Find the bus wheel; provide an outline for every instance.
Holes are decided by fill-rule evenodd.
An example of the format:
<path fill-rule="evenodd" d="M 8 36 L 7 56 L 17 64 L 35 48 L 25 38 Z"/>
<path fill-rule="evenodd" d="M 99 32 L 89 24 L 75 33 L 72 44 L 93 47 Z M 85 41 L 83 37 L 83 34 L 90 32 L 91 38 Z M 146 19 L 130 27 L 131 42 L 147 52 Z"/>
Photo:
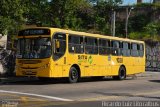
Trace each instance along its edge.
<path fill-rule="evenodd" d="M 71 67 L 69 74 L 69 82 L 72 83 L 76 83 L 77 82 L 79 78 L 79 74 L 78 71 L 75 67 Z"/>
<path fill-rule="evenodd" d="M 125 67 L 121 66 L 119 70 L 119 72 L 118 76 L 113 76 L 113 79 L 118 80 L 124 80 L 126 77 L 126 71 Z"/>

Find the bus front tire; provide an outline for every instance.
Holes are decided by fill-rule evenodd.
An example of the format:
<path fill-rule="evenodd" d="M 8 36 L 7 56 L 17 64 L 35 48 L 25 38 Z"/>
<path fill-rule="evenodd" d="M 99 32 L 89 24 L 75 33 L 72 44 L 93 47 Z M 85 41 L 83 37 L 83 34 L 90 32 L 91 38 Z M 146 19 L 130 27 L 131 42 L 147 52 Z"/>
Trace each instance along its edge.
<path fill-rule="evenodd" d="M 77 82 L 79 78 L 79 74 L 78 70 L 74 67 L 71 67 L 69 74 L 69 79 L 68 79 L 70 83 L 76 83 Z"/>
<path fill-rule="evenodd" d="M 126 70 L 124 66 L 121 66 L 119 70 L 119 72 L 118 76 L 113 76 L 113 79 L 116 80 L 124 80 L 126 77 Z"/>

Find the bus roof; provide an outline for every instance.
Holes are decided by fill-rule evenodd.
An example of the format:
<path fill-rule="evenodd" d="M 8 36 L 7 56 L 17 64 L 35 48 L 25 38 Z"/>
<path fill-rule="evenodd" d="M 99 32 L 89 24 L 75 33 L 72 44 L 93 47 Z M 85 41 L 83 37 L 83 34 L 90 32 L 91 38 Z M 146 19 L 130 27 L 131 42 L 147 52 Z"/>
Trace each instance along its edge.
<path fill-rule="evenodd" d="M 102 38 L 114 40 L 118 40 L 125 41 L 136 42 L 145 43 L 143 41 L 130 39 L 126 38 L 115 37 L 106 35 L 96 34 L 89 33 L 77 31 L 68 30 L 57 28 L 50 28 L 50 29 L 55 31 L 56 32 L 63 32 L 69 34 L 81 35 L 85 36 L 83 35 L 87 36 L 92 37 Z"/>
<path fill-rule="evenodd" d="M 143 41 L 130 39 L 126 38 L 115 37 L 107 35 L 96 34 L 84 32 L 70 30 L 57 28 L 47 27 L 34 27 L 30 28 L 25 28 L 28 29 L 39 29 L 39 28 L 43 29 L 41 28 L 46 29 L 50 29 L 52 33 L 59 32 L 65 33 L 68 34 L 72 34 L 85 36 L 94 37 L 107 39 L 114 40 L 125 41 L 130 42 L 134 42 L 145 43 Z M 23 30 L 25 30 L 24 28 Z"/>

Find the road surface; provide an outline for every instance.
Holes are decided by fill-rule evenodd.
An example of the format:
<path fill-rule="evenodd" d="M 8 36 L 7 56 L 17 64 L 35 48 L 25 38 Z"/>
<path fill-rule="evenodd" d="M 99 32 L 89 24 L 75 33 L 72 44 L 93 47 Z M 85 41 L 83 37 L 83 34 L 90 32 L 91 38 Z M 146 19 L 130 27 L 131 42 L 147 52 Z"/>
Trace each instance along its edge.
<path fill-rule="evenodd" d="M 84 79 L 80 82 L 75 84 L 70 84 L 68 83 L 64 80 L 59 80 L 46 82 L 42 82 L 35 78 L 1 78 L 0 87 L 0 106 L 3 105 L 1 106 L 9 105 L 17 107 L 25 107 L 23 106 L 30 107 L 54 107 L 73 107 L 89 107 L 87 106 L 94 107 L 99 107 L 106 106 L 108 105 L 104 102 L 113 101 L 131 101 L 131 103 L 133 103 L 132 101 L 160 101 L 160 73 L 156 72 L 146 72 L 148 73 L 138 75 L 137 78 L 127 77 L 127 79 L 122 81 L 117 81 L 110 78 L 103 79 L 98 81 L 90 79 Z M 153 102 L 151 103 L 156 103 L 157 107 L 160 106 L 160 102 Z"/>

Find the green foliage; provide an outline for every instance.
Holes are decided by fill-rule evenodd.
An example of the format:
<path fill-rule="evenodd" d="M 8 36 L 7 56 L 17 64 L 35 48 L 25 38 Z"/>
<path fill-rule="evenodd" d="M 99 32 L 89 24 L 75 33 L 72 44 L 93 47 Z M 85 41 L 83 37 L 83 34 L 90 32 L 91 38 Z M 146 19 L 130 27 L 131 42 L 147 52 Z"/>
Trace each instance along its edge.
<path fill-rule="evenodd" d="M 159 20 L 155 20 L 155 15 L 160 13 L 160 5 L 156 4 L 142 3 L 143 4 L 139 4 L 135 6 L 135 8 L 144 9 L 141 11 L 145 10 L 147 12 L 143 12 L 134 16 L 131 19 L 130 17 L 129 24 L 129 29 L 130 35 L 129 33 L 130 38 L 135 39 L 146 39 L 159 40 L 160 30 L 159 32 L 160 28 L 160 22 Z"/>
<path fill-rule="evenodd" d="M 133 39 L 137 39 L 142 40 L 143 39 L 147 39 L 151 36 L 147 33 L 145 32 L 133 32 L 129 34 L 129 38 Z"/>
<path fill-rule="evenodd" d="M 96 25 L 95 26 L 98 31 L 101 31 L 101 34 L 109 34 L 110 30 L 109 32 L 110 28 L 110 27 L 108 23 L 106 23 L 106 19 L 101 17 L 96 17 L 96 21 L 95 19 L 96 23 Z"/>
<path fill-rule="evenodd" d="M 144 31 L 140 32 L 133 32 L 129 34 L 129 38 L 136 39 L 143 39 L 144 40 L 148 39 L 157 40 L 155 41 L 160 40 L 158 35 L 158 31 L 160 28 L 159 22 L 150 22 L 152 23 L 148 23 L 144 28 Z"/>
<path fill-rule="evenodd" d="M 111 32 L 110 28 L 111 30 L 111 24 L 110 24 L 112 19 L 111 15 L 116 8 L 118 8 L 118 5 L 122 3 L 122 0 L 97 0 L 97 4 L 94 6 L 93 7 L 95 11 L 95 16 L 94 21 L 95 19 L 94 24 L 95 22 L 94 27 L 95 28 L 101 32 L 103 34 L 109 35 L 111 34 L 110 30 Z"/>
<path fill-rule="evenodd" d="M 112 18 L 111 15 L 115 9 L 115 11 L 122 9 L 118 7 L 122 2 L 122 0 L 0 0 L 0 6 L 1 4 L 0 11 L 0 33 L 7 34 L 8 32 L 16 34 L 18 30 L 22 28 L 22 25 L 29 24 L 36 24 L 42 26 L 46 26 L 62 28 L 75 30 L 89 32 L 93 33 L 97 33 L 109 35 L 111 34 L 111 22 Z M 136 13 L 132 16 L 129 18 L 128 27 L 128 34 L 130 38 L 134 39 L 155 38 L 159 35 L 160 35 L 160 21 L 153 22 L 152 19 L 154 14 L 159 14 L 160 12 L 160 5 L 158 4 L 144 4 L 146 3 L 142 4 L 134 5 L 135 9 L 131 11 L 136 11 L 136 8 L 147 8 L 151 10 L 143 13 Z M 118 20 L 118 18 L 116 18 L 116 36 L 123 37 L 125 36 L 125 20 Z"/>
<path fill-rule="evenodd" d="M 136 32 L 142 32 L 143 31 L 143 27 L 147 25 L 148 23 L 149 21 L 150 23 L 150 17 L 147 16 L 149 15 L 143 14 L 138 14 L 134 16 L 135 17 L 130 18 L 129 24 L 131 25 L 128 25 L 132 27 L 131 28 L 130 30 Z"/>
<path fill-rule="evenodd" d="M 23 3 L 22 5 L 21 0 L 1 0 L 0 3 L 0 26 L 1 24 L 0 29 L 0 33 L 5 34 L 9 33 L 7 32 L 16 33 L 17 30 L 20 29 L 20 28 L 22 24 L 22 22 L 23 24 L 25 20 L 23 16 L 24 10 Z"/>
<path fill-rule="evenodd" d="M 149 36 L 153 36 L 157 35 L 158 31 L 158 25 L 154 22 L 150 22 L 152 23 L 147 24 L 145 28 L 144 26 L 145 31 L 149 34 L 151 35 Z"/>
<path fill-rule="evenodd" d="M 160 37 L 160 21 L 158 22 L 157 23 L 157 28 L 158 34 Z"/>
<path fill-rule="evenodd" d="M 52 25 L 50 26 L 54 26 L 64 28 L 72 28 L 76 29 L 81 26 L 82 22 L 81 23 L 81 18 L 78 17 L 78 14 L 80 14 L 85 11 L 89 8 L 90 4 L 88 3 L 84 0 L 52 0 L 50 3 L 49 7 L 50 9 L 50 14 L 52 17 L 50 21 L 52 22 Z"/>
<path fill-rule="evenodd" d="M 22 3 L 24 4 L 25 12 L 23 15 L 27 20 L 27 24 L 36 24 L 38 23 L 47 25 L 51 24 L 46 20 L 49 20 L 50 16 L 48 13 L 49 13 L 49 7 L 48 7 L 49 5 L 48 0 L 23 0 Z"/>

